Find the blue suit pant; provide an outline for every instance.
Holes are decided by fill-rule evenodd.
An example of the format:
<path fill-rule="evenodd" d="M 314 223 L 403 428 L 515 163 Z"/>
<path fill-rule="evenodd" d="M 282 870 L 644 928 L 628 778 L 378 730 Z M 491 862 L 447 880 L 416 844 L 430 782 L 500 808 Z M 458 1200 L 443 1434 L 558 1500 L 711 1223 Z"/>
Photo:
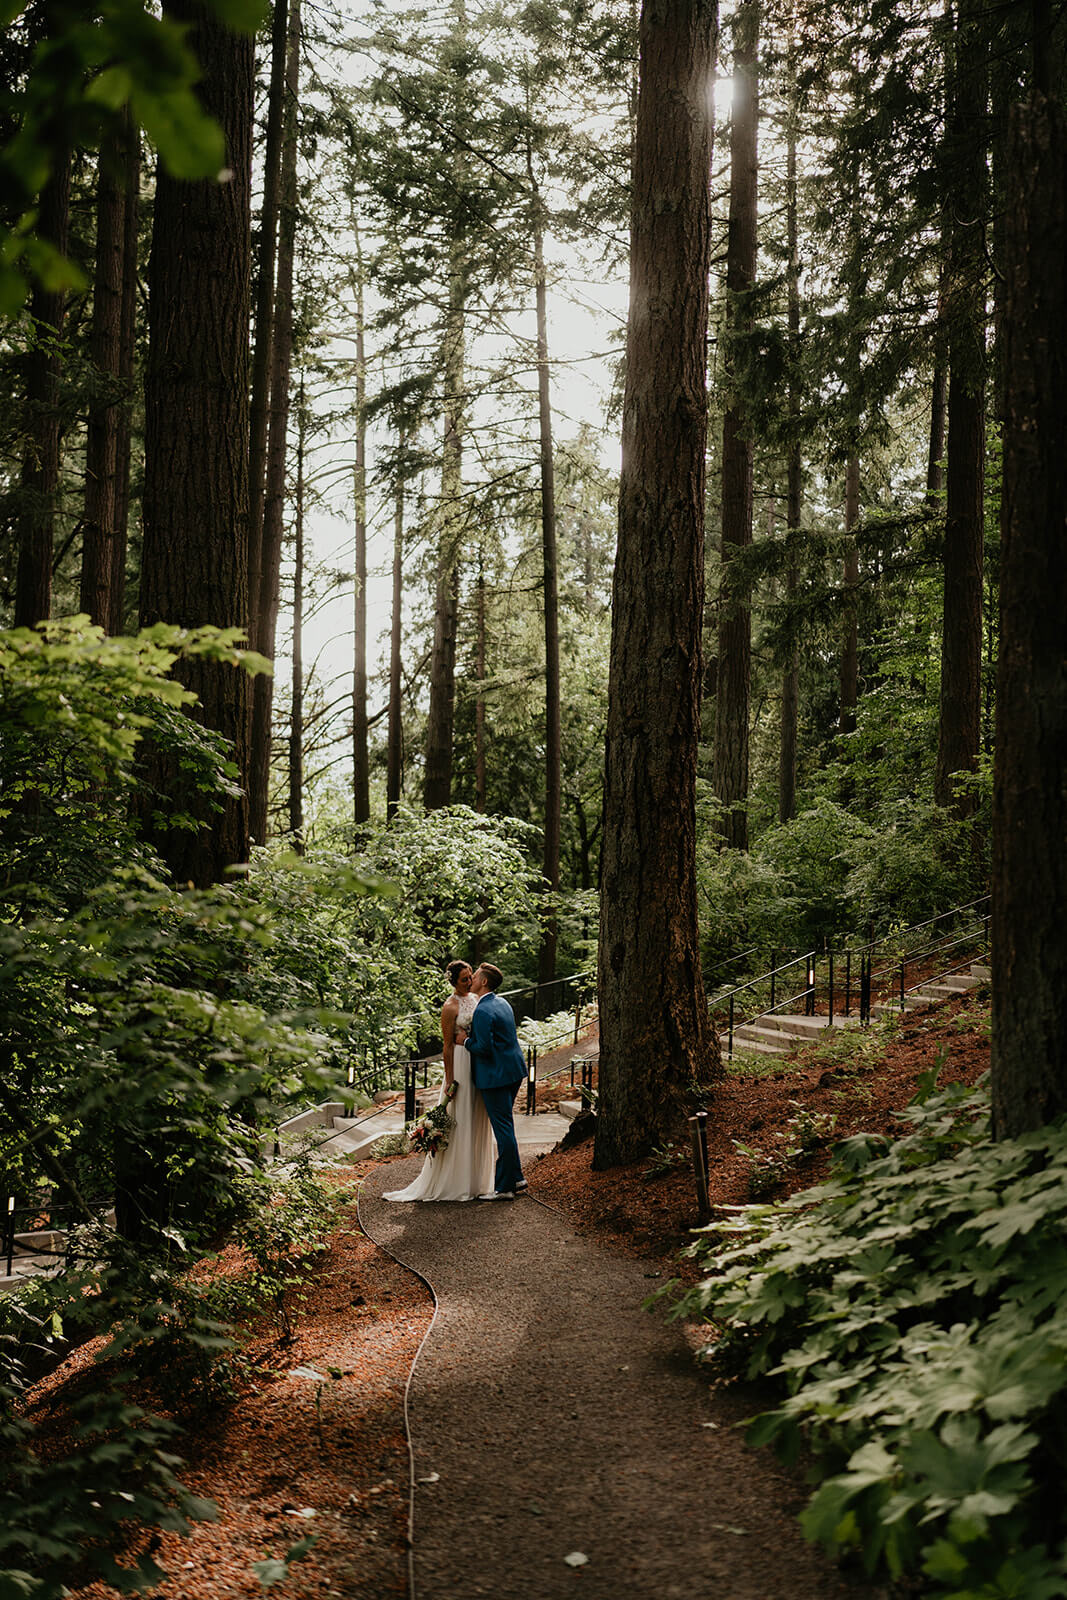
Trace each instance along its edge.
<path fill-rule="evenodd" d="M 495 1188 L 497 1192 L 511 1192 L 515 1190 L 522 1174 L 513 1118 L 513 1104 L 520 1083 L 480 1089 L 499 1151 L 495 1170 Z"/>

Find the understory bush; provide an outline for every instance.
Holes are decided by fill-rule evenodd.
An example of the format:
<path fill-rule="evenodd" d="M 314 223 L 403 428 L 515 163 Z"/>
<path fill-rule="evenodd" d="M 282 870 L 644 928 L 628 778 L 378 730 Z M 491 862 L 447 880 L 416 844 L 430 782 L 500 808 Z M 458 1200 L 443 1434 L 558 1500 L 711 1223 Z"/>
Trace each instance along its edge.
<path fill-rule="evenodd" d="M 667 1285 L 673 1316 L 704 1318 L 714 1333 L 702 1356 L 723 1371 L 776 1382 L 782 1402 L 749 1425 L 750 1443 L 773 1444 L 788 1460 L 807 1449 L 818 1486 L 801 1520 L 806 1534 L 835 1553 L 857 1551 L 869 1573 L 882 1566 L 894 1577 L 921 1572 L 932 1593 L 950 1600 L 1050 1600 L 1067 1592 L 1067 1515 L 1062 1493 L 1067 1447 L 1067 1128 L 1056 1126 L 995 1144 L 989 1135 L 989 1092 L 955 1087 L 937 1094 L 932 1072 L 904 1116 L 909 1130 L 898 1140 L 861 1134 L 838 1145 L 829 1181 L 778 1204 L 742 1208 L 690 1248 L 706 1275 L 685 1292 Z"/>
<path fill-rule="evenodd" d="M 74 1237 L 71 1268 L 55 1280 L 32 1279 L 0 1298 L 0 1600 L 57 1600 L 79 1584 L 100 1577 L 121 1593 L 149 1591 L 166 1576 L 150 1552 L 127 1554 L 132 1534 L 142 1528 L 187 1532 L 192 1520 L 214 1519 L 215 1505 L 190 1494 L 180 1480 L 181 1459 L 172 1451 L 180 1432 L 179 1419 L 232 1400 L 247 1365 L 241 1332 L 261 1325 L 264 1314 L 274 1317 L 281 1347 L 292 1338 L 291 1317 L 306 1291 L 339 1199 L 319 1184 L 305 1158 L 286 1173 L 244 1179 L 234 1200 L 235 1224 L 230 1238 L 244 1258 L 236 1271 L 187 1273 L 183 1254 L 170 1261 L 103 1229 Z M 57 1405 L 30 1413 L 23 1396 L 34 1376 L 85 1336 L 85 1303 L 92 1305 L 96 1330 L 107 1335 Z"/>

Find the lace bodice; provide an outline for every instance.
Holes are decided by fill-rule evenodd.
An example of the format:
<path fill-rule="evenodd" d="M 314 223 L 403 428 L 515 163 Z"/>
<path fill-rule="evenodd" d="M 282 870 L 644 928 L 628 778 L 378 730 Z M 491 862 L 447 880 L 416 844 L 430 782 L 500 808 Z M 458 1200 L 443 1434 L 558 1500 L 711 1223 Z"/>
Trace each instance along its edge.
<path fill-rule="evenodd" d="M 472 993 L 458 998 L 457 1025 L 469 1030 L 471 1020 L 479 998 Z"/>

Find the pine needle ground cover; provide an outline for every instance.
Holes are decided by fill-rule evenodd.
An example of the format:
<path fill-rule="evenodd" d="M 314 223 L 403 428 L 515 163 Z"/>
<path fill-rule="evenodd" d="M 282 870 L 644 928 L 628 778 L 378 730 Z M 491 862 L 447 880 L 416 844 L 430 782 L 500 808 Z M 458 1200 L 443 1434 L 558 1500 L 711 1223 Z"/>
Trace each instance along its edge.
<path fill-rule="evenodd" d="M 957 1600 L 1050 1600 L 1067 1592 L 1063 1485 L 1067 1355 L 1067 1130 L 1054 1126 L 1013 1141 L 991 1142 L 988 1088 L 937 1090 L 933 1071 L 906 1112 L 902 1138 L 857 1134 L 838 1145 L 827 1182 L 775 1204 L 740 1208 L 689 1249 L 703 1276 L 673 1297 L 672 1316 L 704 1318 L 712 1334 L 702 1356 L 722 1372 L 777 1382 L 782 1403 L 753 1421 L 748 1438 L 795 1460 L 803 1448 L 813 1460 L 818 1486 L 801 1520 L 808 1535 L 837 1553 L 856 1551 L 869 1571 L 924 1575 L 931 1593 Z"/>

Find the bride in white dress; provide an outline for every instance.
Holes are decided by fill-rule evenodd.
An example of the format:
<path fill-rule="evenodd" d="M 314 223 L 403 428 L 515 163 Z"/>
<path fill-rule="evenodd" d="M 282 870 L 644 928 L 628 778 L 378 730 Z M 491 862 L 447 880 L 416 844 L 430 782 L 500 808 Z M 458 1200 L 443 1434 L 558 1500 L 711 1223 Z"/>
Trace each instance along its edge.
<path fill-rule="evenodd" d="M 472 1079 L 471 1059 L 465 1046 L 455 1042 L 457 1029 L 467 1033 L 478 999 L 469 993 L 473 972 L 467 963 L 455 961 L 445 970 L 454 990 L 441 1012 L 441 1021 L 445 1075 L 442 1097 L 454 1081 L 458 1089 L 451 1103 L 452 1126 L 448 1143 L 442 1152 L 427 1157 L 417 1178 L 403 1190 L 384 1193 L 385 1201 L 467 1201 L 493 1190 L 496 1158 L 496 1147 L 484 1102 Z"/>

